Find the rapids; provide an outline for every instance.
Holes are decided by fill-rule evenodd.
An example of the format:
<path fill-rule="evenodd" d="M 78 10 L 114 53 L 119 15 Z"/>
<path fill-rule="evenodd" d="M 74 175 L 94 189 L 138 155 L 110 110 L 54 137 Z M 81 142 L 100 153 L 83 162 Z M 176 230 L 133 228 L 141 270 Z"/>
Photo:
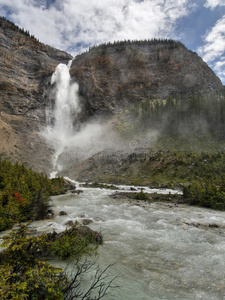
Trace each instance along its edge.
<path fill-rule="evenodd" d="M 52 198 L 56 216 L 54 220 L 34 222 L 38 231 L 48 231 L 54 229 L 59 232 L 66 228 L 65 223 L 70 220 L 81 220 L 82 215 L 94 221 L 88 227 L 102 232 L 104 239 L 104 245 L 99 247 L 99 258 L 98 262 L 101 268 L 105 267 L 110 264 L 116 262 L 110 269 L 113 275 L 119 275 L 115 283 L 121 287 L 112 290 L 104 299 L 109 300 L 160 300 L 164 299 L 169 300 L 191 300 L 195 299 L 214 300 L 225 299 L 225 212 L 215 211 L 191 206 L 162 203 L 152 203 L 148 204 L 139 202 L 140 206 L 134 201 L 113 199 L 108 196 L 116 191 L 103 189 L 81 188 L 84 192 L 79 195 L 69 194 L 57 196 Z M 61 210 L 68 212 L 67 216 L 58 216 Z M 207 227 L 208 224 L 217 224 L 218 228 Z M 158 190 L 159 194 L 169 192 L 168 190 Z M 194 223 L 199 223 L 203 226 L 195 227 Z"/>

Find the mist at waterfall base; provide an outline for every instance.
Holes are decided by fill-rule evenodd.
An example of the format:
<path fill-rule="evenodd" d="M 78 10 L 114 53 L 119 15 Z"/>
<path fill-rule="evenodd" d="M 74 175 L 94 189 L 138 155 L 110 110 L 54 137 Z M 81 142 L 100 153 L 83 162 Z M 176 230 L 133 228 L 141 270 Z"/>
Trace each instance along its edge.
<path fill-rule="evenodd" d="M 81 112 L 81 105 L 78 94 L 79 87 L 76 82 L 72 82 L 69 71 L 72 61 L 67 64 L 59 64 L 52 76 L 51 83 L 53 89 L 54 101 L 49 101 L 46 110 L 46 120 L 47 126 L 42 134 L 49 145 L 53 150 L 53 169 L 56 173 L 61 170 L 73 160 L 72 162 L 81 161 L 107 148 L 113 148 L 119 143 L 115 143 L 117 138 L 111 133 L 107 124 L 102 124 L 99 122 L 89 122 L 81 124 L 79 121 L 79 115 Z"/>

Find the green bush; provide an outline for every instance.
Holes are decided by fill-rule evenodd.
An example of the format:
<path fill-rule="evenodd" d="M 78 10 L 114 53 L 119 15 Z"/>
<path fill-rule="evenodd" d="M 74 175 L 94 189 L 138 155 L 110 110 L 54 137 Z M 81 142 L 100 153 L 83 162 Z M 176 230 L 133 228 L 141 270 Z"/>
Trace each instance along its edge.
<path fill-rule="evenodd" d="M 193 205 L 197 205 L 214 209 L 223 210 L 225 210 L 225 192 L 224 179 L 221 180 L 219 185 L 216 185 L 216 181 L 211 179 L 212 180 L 208 180 L 200 179 L 198 181 L 194 181 L 189 185 L 183 188 L 183 192 L 184 196 L 189 202 L 189 203 Z"/>
<path fill-rule="evenodd" d="M 149 198 L 148 199 L 148 194 L 144 193 L 141 189 L 141 192 L 135 194 L 134 198 L 137 200 L 148 200 Z"/>
<path fill-rule="evenodd" d="M 73 232 L 73 234 L 64 234 L 61 238 L 57 239 L 52 243 L 51 248 L 51 253 L 56 256 L 57 256 L 62 259 L 65 259 L 70 257 L 74 258 L 78 260 L 79 259 L 85 254 L 89 254 L 89 255 L 93 253 L 97 254 L 97 251 L 98 245 L 96 241 L 88 236 L 80 236 L 78 232 Z"/>
<path fill-rule="evenodd" d="M 63 274 L 63 269 L 55 268 L 49 263 L 39 259 L 39 253 L 45 248 L 48 243 L 45 234 L 38 237 L 26 237 L 27 225 L 21 225 L 17 231 L 12 231 L 10 235 L 3 237 L 3 244 L 0 246 L 7 247 L 4 251 L 0 253 L 0 299 L 21 299 L 40 300 L 44 299 L 55 300 L 59 300 L 63 299 L 63 290 L 65 287 L 68 280 Z"/>

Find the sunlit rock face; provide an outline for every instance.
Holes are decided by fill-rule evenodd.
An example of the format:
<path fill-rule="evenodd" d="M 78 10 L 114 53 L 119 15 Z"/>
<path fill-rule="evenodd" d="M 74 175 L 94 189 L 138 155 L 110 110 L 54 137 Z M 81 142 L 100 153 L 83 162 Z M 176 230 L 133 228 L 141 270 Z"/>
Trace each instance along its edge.
<path fill-rule="evenodd" d="M 144 42 L 124 42 L 100 46 L 92 49 L 88 52 L 77 56 L 73 61 L 71 68 L 71 75 L 79 84 L 80 97 L 82 96 L 86 105 L 86 114 L 91 115 L 103 112 L 106 114 L 112 114 L 118 109 L 130 103 L 139 102 L 147 98 L 165 99 L 170 96 L 179 98 L 186 97 L 191 97 L 194 95 L 204 95 L 209 94 L 223 87 L 221 81 L 202 59 L 195 53 L 187 49 L 181 42 L 152 40 Z"/>

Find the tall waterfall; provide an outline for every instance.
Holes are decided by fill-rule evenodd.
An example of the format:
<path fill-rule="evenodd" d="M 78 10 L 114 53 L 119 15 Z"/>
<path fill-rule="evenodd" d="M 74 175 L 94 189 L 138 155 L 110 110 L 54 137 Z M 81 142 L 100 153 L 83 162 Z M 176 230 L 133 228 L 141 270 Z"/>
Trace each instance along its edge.
<path fill-rule="evenodd" d="M 52 176 L 56 175 L 63 168 L 71 167 L 71 164 L 75 164 L 99 152 L 99 153 L 106 149 L 111 151 L 118 150 L 119 144 L 117 136 L 106 122 L 102 123 L 100 119 L 90 121 L 90 119 L 85 123 L 79 124 L 79 120 L 78 116 L 81 111 L 78 94 L 78 84 L 72 81 L 69 72 L 72 61 L 67 64 L 59 64 L 53 74 L 51 79 L 52 89 L 54 93 L 54 99 L 50 97 L 48 106 L 46 110 L 46 116 L 47 124 L 43 136 L 54 151 L 53 158 L 53 169 Z"/>
<path fill-rule="evenodd" d="M 78 90 L 78 85 L 75 83 L 70 85 L 70 79 L 69 66 L 63 64 L 59 64 L 56 69 L 52 76 L 51 83 L 56 85 L 56 92 L 55 107 L 53 115 L 54 119 L 54 125 L 53 130 L 57 135 L 57 137 L 62 145 L 63 146 L 67 145 L 68 141 L 73 135 L 73 123 L 74 121 L 72 117 L 79 109 L 78 104 L 78 98 L 77 94 Z"/>
<path fill-rule="evenodd" d="M 70 61 L 67 65 L 63 64 L 59 64 L 56 69 L 52 76 L 51 83 L 54 87 L 55 84 L 55 102 L 53 106 L 46 109 L 46 113 L 47 125 L 44 134 L 44 136 L 49 144 L 54 148 L 53 166 L 55 170 L 60 169 L 60 167 L 57 163 L 58 158 L 65 148 L 70 145 L 73 139 L 75 133 L 74 130 L 74 123 L 76 120 L 77 113 L 80 111 L 79 105 L 78 94 L 78 83 L 71 83 L 71 80 L 69 71 L 72 61 Z"/>

